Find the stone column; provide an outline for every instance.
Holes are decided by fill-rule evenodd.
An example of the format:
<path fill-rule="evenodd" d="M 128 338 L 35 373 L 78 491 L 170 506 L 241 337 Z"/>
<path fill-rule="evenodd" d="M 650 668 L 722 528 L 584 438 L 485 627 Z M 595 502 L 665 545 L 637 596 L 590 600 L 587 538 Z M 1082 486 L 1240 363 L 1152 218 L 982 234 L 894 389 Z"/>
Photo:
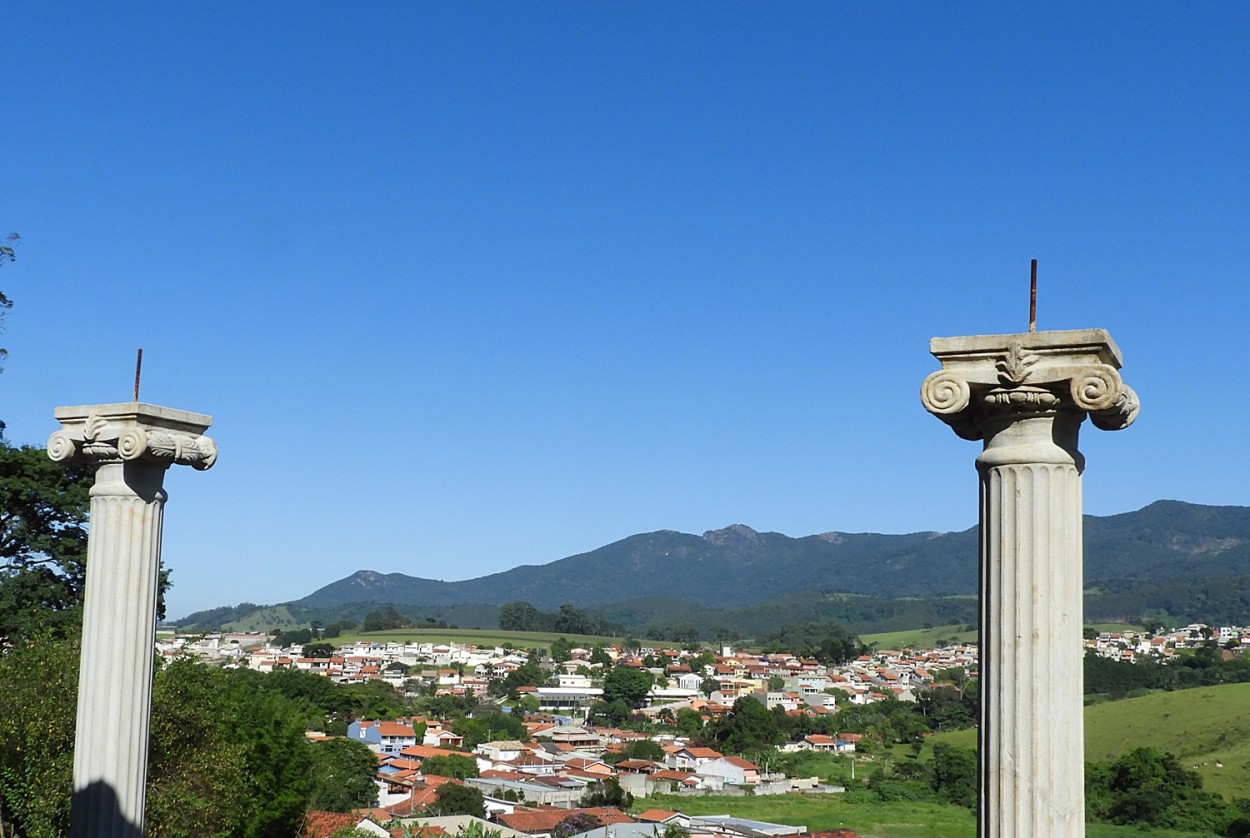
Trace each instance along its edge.
<path fill-rule="evenodd" d="M 185 464 L 201 470 L 211 467 L 218 453 L 212 440 L 201 435 L 212 424 L 209 416 L 135 402 L 57 408 L 54 414 L 64 427 L 50 436 L 47 453 L 55 461 L 81 460 L 96 467 L 96 480 L 90 492 L 90 517 L 70 834 L 76 838 L 129 838 L 142 836 L 163 510 L 166 496 L 162 486 L 165 470 L 172 464 Z"/>
<path fill-rule="evenodd" d="M 1079 427 L 1087 415 L 1096 427 L 1107 430 L 1123 429 L 1135 419 L 1139 407 L 1136 395 L 1120 378 L 1121 352 L 1103 329 L 932 339 L 930 349 L 944 367 L 926 378 L 922 388 L 922 404 L 963 438 L 984 442 L 977 464 L 980 480 L 980 617 L 979 838 L 1084 836 L 1083 766 L 1082 567 L 1083 563 L 1081 477 L 1084 461 L 1077 447 Z"/>

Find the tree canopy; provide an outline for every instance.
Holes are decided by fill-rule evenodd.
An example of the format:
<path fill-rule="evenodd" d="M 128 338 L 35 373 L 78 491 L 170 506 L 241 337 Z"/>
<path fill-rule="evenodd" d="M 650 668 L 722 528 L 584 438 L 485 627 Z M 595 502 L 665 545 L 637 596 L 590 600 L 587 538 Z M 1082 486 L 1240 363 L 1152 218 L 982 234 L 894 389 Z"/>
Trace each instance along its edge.
<path fill-rule="evenodd" d="M 151 838 L 184 838 L 188 836 L 239 836 L 243 838 L 284 838 L 297 833 L 303 814 L 313 803 L 322 808 L 347 808 L 372 802 L 376 758 L 366 747 L 342 739 L 313 745 L 305 738 L 310 706 L 269 686 L 275 675 L 224 671 L 183 659 L 157 670 L 154 683 L 145 835 Z M 6 699 L 0 702 L 0 819 L 7 835 L 46 838 L 68 834 L 79 647 L 75 638 L 59 639 L 46 634 L 22 641 L 0 656 L 0 680 Z"/>
<path fill-rule="evenodd" d="M 839 622 L 827 621 L 786 625 L 767 634 L 761 639 L 766 651 L 787 651 L 801 657 L 813 658 L 827 664 L 844 664 L 867 652 L 867 648 L 857 636 Z"/>
<path fill-rule="evenodd" d="M 88 492 L 93 473 L 82 465 L 54 463 L 42 448 L 29 446 L 11 447 L 0 442 L 0 641 L 17 639 L 44 628 L 61 635 L 81 621 L 80 608 L 84 584 L 87 547 Z"/>
<path fill-rule="evenodd" d="M 641 707 L 653 684 L 653 678 L 648 671 L 625 666 L 618 666 L 613 668 L 605 675 L 603 689 L 603 700 L 608 703 L 622 701 L 632 708 Z"/>
<path fill-rule="evenodd" d="M 438 788 L 435 793 L 436 801 L 430 808 L 434 813 L 441 816 L 454 815 L 470 815 L 480 818 L 485 817 L 485 801 L 482 792 L 475 788 L 455 782 L 448 782 Z"/>

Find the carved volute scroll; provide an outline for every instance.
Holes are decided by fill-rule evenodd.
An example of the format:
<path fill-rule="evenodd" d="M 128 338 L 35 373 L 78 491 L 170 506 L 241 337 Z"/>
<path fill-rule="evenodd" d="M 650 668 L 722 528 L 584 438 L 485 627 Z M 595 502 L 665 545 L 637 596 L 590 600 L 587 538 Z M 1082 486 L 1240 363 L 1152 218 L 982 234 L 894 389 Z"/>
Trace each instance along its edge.
<path fill-rule="evenodd" d="M 201 433 L 212 423 L 210 417 L 139 403 L 124 403 L 111 405 L 98 405 L 87 408 L 58 408 L 56 415 L 64 427 L 50 436 L 47 446 L 49 457 L 56 461 L 83 459 L 98 463 L 143 461 L 167 465 L 188 465 L 198 470 L 208 469 L 215 463 L 217 456 L 216 443 Z"/>
<path fill-rule="evenodd" d="M 982 439 L 986 422 L 1000 422 L 1006 415 L 1039 414 L 1067 411 L 1088 414 L 1096 427 L 1106 430 L 1122 429 L 1134 421 L 1140 406 L 1135 392 L 1123 382 L 1118 371 L 1121 363 L 1118 349 L 1103 329 L 932 339 L 931 350 L 944 366 L 926 378 L 920 391 L 923 406 L 965 439 Z"/>

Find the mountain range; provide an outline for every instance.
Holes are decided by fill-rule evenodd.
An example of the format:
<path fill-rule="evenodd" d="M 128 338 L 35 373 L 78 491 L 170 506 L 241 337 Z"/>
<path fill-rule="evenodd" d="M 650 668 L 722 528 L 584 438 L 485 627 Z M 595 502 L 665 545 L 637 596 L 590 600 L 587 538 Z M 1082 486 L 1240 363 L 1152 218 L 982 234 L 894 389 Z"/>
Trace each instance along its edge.
<path fill-rule="evenodd" d="M 634 535 L 591 551 L 541 565 L 528 565 L 474 579 L 453 582 L 363 569 L 285 605 L 291 615 L 356 615 L 380 604 L 395 605 L 406 613 L 472 614 L 475 622 L 489 625 L 491 606 L 522 600 L 549 611 L 565 603 L 596 611 L 632 630 L 665 619 L 724 624 L 776 622 L 779 607 L 784 613 L 858 610 L 862 616 L 907 610 L 939 623 L 974 621 L 977 583 L 977 528 L 948 533 L 926 532 L 900 535 L 832 532 L 795 538 L 738 524 L 696 535 L 666 530 Z M 1250 508 L 1158 501 L 1139 511 L 1104 517 L 1084 517 L 1087 617 L 1140 618 L 1147 610 L 1185 617 L 1192 606 L 1239 610 L 1243 604 L 1236 594 L 1247 587 L 1231 577 L 1250 577 Z M 190 614 L 183 624 L 213 628 L 214 614 L 239 618 L 238 608 Z M 1179 613 L 1178 593 L 1192 600 Z M 766 618 L 751 621 L 751 612 L 763 609 Z M 1243 621 L 1250 622 L 1249 600 Z"/>

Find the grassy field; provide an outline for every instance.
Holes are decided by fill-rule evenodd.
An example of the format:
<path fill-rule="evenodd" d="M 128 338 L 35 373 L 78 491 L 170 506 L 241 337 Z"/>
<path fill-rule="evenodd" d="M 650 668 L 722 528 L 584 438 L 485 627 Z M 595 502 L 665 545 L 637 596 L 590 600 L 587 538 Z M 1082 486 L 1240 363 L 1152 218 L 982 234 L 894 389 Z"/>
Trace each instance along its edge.
<path fill-rule="evenodd" d="M 806 826 L 810 831 L 849 828 L 864 838 L 974 838 L 976 831 L 975 818 L 971 811 L 957 806 L 930 803 L 898 802 L 849 803 L 840 795 L 789 795 L 758 797 L 701 797 L 653 796 L 637 802 L 634 809 L 655 808 L 675 810 L 694 815 L 726 814 L 751 819 Z M 1092 838 L 1202 838 L 1200 833 L 1146 829 L 1090 824 L 1085 833 Z"/>
<path fill-rule="evenodd" d="M 1176 754 L 1185 766 L 1200 773 L 1204 779 L 1204 788 L 1223 794 L 1227 798 L 1250 795 L 1250 684 L 1237 684 L 1160 693 L 1092 706 L 1086 710 L 1086 754 L 1089 759 L 1110 760 L 1135 747 L 1147 745 Z"/>
<path fill-rule="evenodd" d="M 1093 624 L 1086 624 L 1086 627 L 1092 628 L 1100 632 L 1121 633 L 1127 631 L 1141 632 L 1143 627 L 1139 624 L 1113 623 L 1095 623 Z"/>
<path fill-rule="evenodd" d="M 223 624 L 223 629 L 228 632 L 273 631 L 306 628 L 308 622 L 298 620 L 291 615 L 287 607 L 283 606 L 270 606 L 257 611 L 248 617 Z"/>
<path fill-rule="evenodd" d="M 622 642 L 619 637 L 573 635 L 548 632 L 511 632 L 498 630 L 417 628 L 366 633 L 355 631 L 345 633 L 328 641 L 337 646 L 362 640 L 376 642 L 407 642 L 448 644 L 452 643 L 499 646 L 506 642 L 517 648 L 529 648 L 534 647 L 549 648 L 551 643 L 559 637 L 565 637 L 570 643 L 588 648 L 597 644 L 610 644 Z"/>
<path fill-rule="evenodd" d="M 1176 754 L 1184 766 L 1203 775 L 1205 790 L 1221 793 L 1227 799 L 1250 796 L 1250 683 L 1157 693 L 1142 697 L 1098 704 L 1085 708 L 1085 753 L 1088 760 L 1109 761 L 1134 748 L 1148 746 Z M 946 742 L 966 747 L 976 747 L 976 731 L 967 730 L 933 736 L 932 742 Z"/>
<path fill-rule="evenodd" d="M 977 630 L 967 630 L 964 624 L 954 624 L 928 628 L 860 635 L 863 642 L 881 650 L 906 648 L 921 649 L 929 649 L 944 645 L 953 638 L 958 642 L 977 642 Z M 1128 630 L 1138 630 L 1142 627 L 1129 624 L 1102 623 L 1089 625 L 1100 632 L 1120 632 Z"/>
<path fill-rule="evenodd" d="M 953 638 L 957 642 L 975 642 L 977 638 L 977 630 L 967 631 L 963 624 L 930 627 L 929 628 L 861 635 L 862 641 L 879 649 L 929 649 L 944 645 Z"/>

